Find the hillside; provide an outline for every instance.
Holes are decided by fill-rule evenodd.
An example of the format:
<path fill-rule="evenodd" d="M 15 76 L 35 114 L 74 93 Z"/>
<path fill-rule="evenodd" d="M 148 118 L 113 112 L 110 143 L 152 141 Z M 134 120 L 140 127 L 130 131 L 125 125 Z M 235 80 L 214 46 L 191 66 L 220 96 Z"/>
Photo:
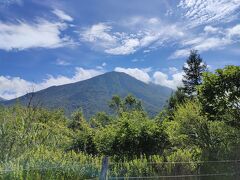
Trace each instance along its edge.
<path fill-rule="evenodd" d="M 5 99 L 0 97 L 0 102 L 3 101 L 5 101 Z"/>
<path fill-rule="evenodd" d="M 63 108 L 68 115 L 73 111 L 78 108 L 82 108 L 85 115 L 88 118 L 94 114 L 99 111 L 103 111 L 110 112 L 108 105 L 108 103 L 112 96 L 117 94 L 123 97 L 130 93 L 141 100 L 146 111 L 151 115 L 155 115 L 163 106 L 171 94 L 172 90 L 168 88 L 152 84 L 147 84 L 140 81 L 124 73 L 114 72 L 110 72 L 99 76 L 97 76 L 87 80 L 65 85 L 58 86 L 54 86 L 34 93 L 33 103 L 40 103 L 43 107 L 54 108 Z M 28 94 L 18 98 L 20 103 L 28 104 L 30 95 Z M 14 100 L 5 101 L 4 104 L 7 105 L 11 105 L 15 103 L 17 99 L 13 99 Z"/>

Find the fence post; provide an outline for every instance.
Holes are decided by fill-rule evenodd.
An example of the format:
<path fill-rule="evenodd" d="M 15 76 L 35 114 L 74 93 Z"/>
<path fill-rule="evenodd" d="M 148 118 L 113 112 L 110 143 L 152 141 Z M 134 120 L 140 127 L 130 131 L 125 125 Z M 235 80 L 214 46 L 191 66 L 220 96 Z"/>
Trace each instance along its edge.
<path fill-rule="evenodd" d="M 237 160 L 235 164 L 235 174 L 236 180 L 238 180 L 240 177 L 240 160 Z"/>
<path fill-rule="evenodd" d="M 98 179 L 103 180 L 107 180 L 107 176 L 108 164 L 108 157 L 106 156 L 104 156 L 102 160 L 102 166 L 100 176 L 100 178 Z"/>

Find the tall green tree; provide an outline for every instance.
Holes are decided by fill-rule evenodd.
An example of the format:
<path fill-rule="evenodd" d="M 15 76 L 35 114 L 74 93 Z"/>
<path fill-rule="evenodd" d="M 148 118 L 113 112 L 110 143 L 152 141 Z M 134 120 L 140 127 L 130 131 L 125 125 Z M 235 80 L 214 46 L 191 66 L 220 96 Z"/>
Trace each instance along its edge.
<path fill-rule="evenodd" d="M 184 87 L 183 88 L 183 92 L 189 96 L 192 97 L 196 94 L 196 86 L 200 85 L 202 82 L 202 75 L 206 70 L 206 66 L 202 59 L 198 53 L 197 50 L 192 50 L 191 49 L 190 54 L 187 60 L 187 64 L 183 67 L 183 70 L 185 74 L 183 80 Z"/>
<path fill-rule="evenodd" d="M 214 120 L 223 120 L 231 125 L 235 127 L 240 127 L 240 118 L 239 120 L 240 114 L 240 66 L 226 66 L 225 68 L 216 70 L 215 74 L 209 72 L 204 74 L 203 79 L 203 84 L 199 88 L 199 98 L 203 108 L 203 112 L 207 114 L 209 119 Z"/>

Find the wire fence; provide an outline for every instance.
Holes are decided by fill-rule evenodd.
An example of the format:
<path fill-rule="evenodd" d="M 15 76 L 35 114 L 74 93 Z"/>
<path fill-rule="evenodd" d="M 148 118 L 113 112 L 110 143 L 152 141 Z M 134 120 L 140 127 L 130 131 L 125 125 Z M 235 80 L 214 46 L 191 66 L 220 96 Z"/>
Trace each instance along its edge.
<path fill-rule="evenodd" d="M 18 170 L 14 169 L 5 169 L 0 171 L 0 177 L 15 177 L 11 175 L 13 174 L 18 175 L 20 172 L 24 174 L 24 176 L 31 175 L 34 177 L 36 174 L 40 174 L 41 179 L 46 179 L 45 176 L 51 174 L 51 176 L 49 177 L 62 177 L 60 176 L 69 177 L 65 179 L 76 179 L 76 177 L 83 177 L 81 179 L 147 179 L 173 179 L 206 180 L 210 179 L 217 180 L 240 180 L 240 160 L 233 160 L 211 161 L 200 161 L 178 162 L 145 162 L 119 163 L 109 162 L 105 159 L 102 165 L 97 167 L 93 165 L 89 164 L 84 165 L 60 166 L 36 167 L 28 167 L 22 168 Z M 102 175 L 105 171 L 106 175 Z M 53 173 L 59 174 L 57 176 Z"/>
<path fill-rule="evenodd" d="M 215 180 L 222 179 L 236 179 L 240 180 L 240 160 L 225 160 L 223 161 L 213 161 L 179 162 L 158 162 L 160 163 L 153 162 L 149 162 L 144 165 L 140 164 L 120 164 L 116 165 L 110 164 L 108 168 L 108 179 L 167 179 L 217 179 Z"/>

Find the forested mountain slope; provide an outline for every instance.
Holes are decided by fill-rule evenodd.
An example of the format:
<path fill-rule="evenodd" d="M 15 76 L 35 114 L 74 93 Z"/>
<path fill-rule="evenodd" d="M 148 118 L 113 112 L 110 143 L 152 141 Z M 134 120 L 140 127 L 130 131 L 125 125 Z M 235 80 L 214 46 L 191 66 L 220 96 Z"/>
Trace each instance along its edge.
<path fill-rule="evenodd" d="M 146 111 L 151 115 L 155 115 L 164 105 L 166 101 L 169 97 L 172 91 L 171 89 L 157 85 L 153 84 L 147 84 L 132 77 L 124 73 L 116 72 L 111 72 L 101 75 L 97 76 L 90 79 L 70 84 L 63 85 L 50 87 L 46 89 L 33 93 L 33 98 L 32 102 L 35 104 L 37 103 L 43 107 L 54 108 L 63 108 L 69 116 L 70 113 L 78 108 L 82 108 L 85 115 L 88 118 L 94 114 L 99 111 L 103 111 L 110 112 L 108 105 L 109 101 L 113 95 L 125 96 L 129 94 L 133 95 L 141 100 Z M 10 105 L 15 103 L 18 101 L 24 104 L 28 103 L 31 96 L 29 93 L 17 99 L 10 100 L 3 103 L 6 105 Z"/>

